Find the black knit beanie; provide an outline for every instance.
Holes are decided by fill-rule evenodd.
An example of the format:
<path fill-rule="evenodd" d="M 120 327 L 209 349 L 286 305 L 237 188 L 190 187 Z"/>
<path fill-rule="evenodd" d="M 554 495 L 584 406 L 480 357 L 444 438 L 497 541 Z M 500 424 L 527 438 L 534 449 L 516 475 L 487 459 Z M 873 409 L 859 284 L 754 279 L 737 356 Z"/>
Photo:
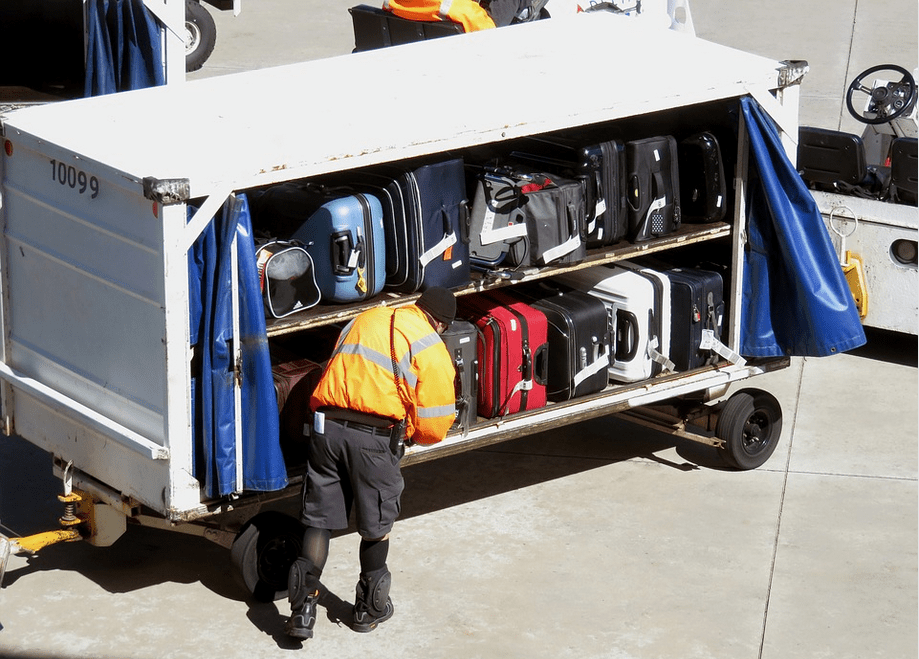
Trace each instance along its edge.
<path fill-rule="evenodd" d="M 432 287 L 425 290 L 415 304 L 428 313 L 437 320 L 446 324 L 452 323 L 456 314 L 456 301 L 452 292 L 442 287 Z"/>

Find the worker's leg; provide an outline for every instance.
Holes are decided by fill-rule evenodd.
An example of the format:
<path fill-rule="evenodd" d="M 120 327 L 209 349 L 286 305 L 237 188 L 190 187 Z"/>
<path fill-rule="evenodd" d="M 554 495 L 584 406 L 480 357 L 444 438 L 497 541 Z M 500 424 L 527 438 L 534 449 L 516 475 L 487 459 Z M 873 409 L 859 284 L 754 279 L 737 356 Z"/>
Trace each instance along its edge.
<path fill-rule="evenodd" d="M 391 575 L 386 564 L 389 547 L 389 534 L 401 510 L 401 494 L 405 485 L 400 470 L 400 457 L 393 453 L 388 435 L 366 434 L 360 442 L 356 439 L 349 446 L 351 486 L 354 493 L 355 518 L 357 529 L 362 539 L 360 549 L 361 574 L 357 585 L 352 630 L 368 633 L 393 615 L 393 605 L 390 596 Z"/>
<path fill-rule="evenodd" d="M 288 593 L 292 613 L 285 628 L 288 634 L 296 638 L 307 639 L 312 637 L 316 618 L 316 607 L 319 597 L 319 580 L 328 556 L 330 541 L 330 529 L 345 528 L 348 522 L 351 494 L 350 483 L 341 479 L 339 469 L 341 446 L 347 443 L 347 435 L 339 425 L 327 423 L 324 432 L 313 431 L 311 438 L 308 466 L 303 486 L 302 496 L 301 521 L 305 527 L 301 555 L 293 564 L 289 574 Z"/>
<path fill-rule="evenodd" d="M 354 618 L 352 629 L 359 632 L 370 632 L 380 623 L 392 617 L 394 609 L 390 596 L 391 576 L 386 563 L 389 549 L 389 534 L 382 538 L 376 539 L 361 539 L 360 550 L 361 575 L 356 588 L 356 598 L 353 613 Z"/>
<path fill-rule="evenodd" d="M 286 633 L 293 637 L 303 639 L 311 638 L 316 620 L 316 613 L 319 596 L 319 580 L 328 556 L 330 541 L 330 531 L 309 527 L 304 533 L 301 555 L 293 564 L 289 573 L 288 596 L 291 608 L 291 615 L 286 626 Z"/>

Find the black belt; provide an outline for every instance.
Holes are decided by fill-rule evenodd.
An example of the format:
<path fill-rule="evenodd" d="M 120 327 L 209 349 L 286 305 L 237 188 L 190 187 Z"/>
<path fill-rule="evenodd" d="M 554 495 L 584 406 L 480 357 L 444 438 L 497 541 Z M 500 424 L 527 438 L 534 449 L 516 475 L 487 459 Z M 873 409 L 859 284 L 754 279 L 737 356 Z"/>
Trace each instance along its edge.
<path fill-rule="evenodd" d="M 333 420 L 347 427 L 370 434 L 385 435 L 389 437 L 396 425 L 396 421 L 392 419 L 361 412 L 339 408 L 326 407 L 318 410 L 324 414 L 327 419 Z"/>
<path fill-rule="evenodd" d="M 404 435 L 406 425 L 404 421 L 398 421 L 388 418 L 341 408 L 325 407 L 316 411 L 325 414 L 326 419 L 340 423 L 343 427 L 352 429 L 372 435 L 378 435 L 388 437 L 390 441 L 390 450 L 401 459 L 404 454 Z"/>

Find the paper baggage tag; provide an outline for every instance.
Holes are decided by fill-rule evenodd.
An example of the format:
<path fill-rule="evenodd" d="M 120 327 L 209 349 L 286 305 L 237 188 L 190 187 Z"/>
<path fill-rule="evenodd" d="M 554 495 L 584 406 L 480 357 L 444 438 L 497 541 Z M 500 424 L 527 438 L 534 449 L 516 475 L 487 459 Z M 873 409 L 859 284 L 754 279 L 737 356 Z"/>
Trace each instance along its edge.
<path fill-rule="evenodd" d="M 605 198 L 599 198 L 595 206 L 594 218 L 597 218 L 607 210 L 607 207 Z"/>
<path fill-rule="evenodd" d="M 746 362 L 744 358 L 738 353 L 727 346 L 714 336 L 714 330 L 704 329 L 702 335 L 700 349 L 705 350 L 710 350 L 732 363 L 738 366 L 744 366 Z"/>

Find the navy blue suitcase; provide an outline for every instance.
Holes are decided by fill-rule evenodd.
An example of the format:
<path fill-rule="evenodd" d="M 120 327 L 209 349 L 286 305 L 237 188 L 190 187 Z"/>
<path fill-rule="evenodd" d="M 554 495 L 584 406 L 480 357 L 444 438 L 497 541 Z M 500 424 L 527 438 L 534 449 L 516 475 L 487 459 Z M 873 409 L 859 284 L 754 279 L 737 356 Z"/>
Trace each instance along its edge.
<path fill-rule="evenodd" d="M 717 360 L 717 354 L 710 350 L 701 348 L 703 330 L 713 330 L 715 339 L 721 340 L 722 329 L 725 307 L 723 297 L 723 278 L 718 272 L 694 268 L 672 268 L 665 271 L 670 280 L 671 290 L 671 319 L 670 358 L 678 371 L 686 371 L 712 363 Z"/>
<path fill-rule="evenodd" d="M 411 293 L 434 286 L 453 288 L 465 286 L 470 280 L 468 237 L 468 209 L 463 159 L 456 159 L 415 165 L 393 164 L 379 166 L 356 173 L 355 185 L 371 186 L 383 204 L 387 262 L 386 285 L 399 292 Z"/>

